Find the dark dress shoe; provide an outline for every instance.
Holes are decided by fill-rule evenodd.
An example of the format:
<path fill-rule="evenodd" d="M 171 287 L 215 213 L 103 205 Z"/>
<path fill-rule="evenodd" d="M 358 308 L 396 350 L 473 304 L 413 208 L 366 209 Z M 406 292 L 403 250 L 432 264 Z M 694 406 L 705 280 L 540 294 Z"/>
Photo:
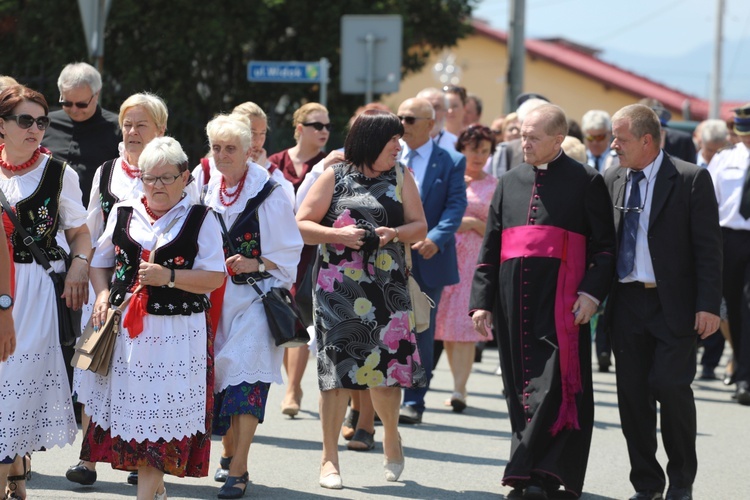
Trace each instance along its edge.
<path fill-rule="evenodd" d="M 684 488 L 674 488 L 670 487 L 667 492 L 666 496 L 666 500 L 692 500 L 692 487 Z"/>
<path fill-rule="evenodd" d="M 404 405 L 400 407 L 399 416 L 399 423 L 406 424 L 422 424 L 422 413 L 418 411 L 411 405 Z"/>
<path fill-rule="evenodd" d="M 739 381 L 737 383 L 736 398 L 738 403 L 746 406 L 750 406 L 750 384 L 746 381 Z"/>
<path fill-rule="evenodd" d="M 639 491 L 628 500 L 662 500 L 663 496 L 661 492 Z"/>
<path fill-rule="evenodd" d="M 127 483 L 133 485 L 137 485 L 138 483 L 138 472 L 136 471 L 131 471 L 128 475 L 127 479 Z"/>
<path fill-rule="evenodd" d="M 515 500 L 522 499 L 524 498 L 523 493 L 523 488 L 519 487 L 515 487 L 512 491 L 508 493 L 505 497 L 508 500 Z"/>
<path fill-rule="evenodd" d="M 96 481 L 98 472 L 90 470 L 83 465 L 83 462 L 79 462 L 78 464 L 69 468 L 66 472 L 66 477 L 69 481 L 84 485 L 93 485 Z"/>
<path fill-rule="evenodd" d="M 598 355 L 598 371 L 601 373 L 608 373 L 611 365 L 611 355 L 608 353 L 602 353 Z"/>
<path fill-rule="evenodd" d="M 711 368 L 704 368 L 701 373 L 700 377 L 700 380 L 716 380 L 717 376 L 716 378 L 715 370 Z"/>
<path fill-rule="evenodd" d="M 529 484 L 524 490 L 523 495 L 523 499 L 530 500 L 547 500 L 548 498 L 547 492 L 543 486 L 535 484 Z"/>

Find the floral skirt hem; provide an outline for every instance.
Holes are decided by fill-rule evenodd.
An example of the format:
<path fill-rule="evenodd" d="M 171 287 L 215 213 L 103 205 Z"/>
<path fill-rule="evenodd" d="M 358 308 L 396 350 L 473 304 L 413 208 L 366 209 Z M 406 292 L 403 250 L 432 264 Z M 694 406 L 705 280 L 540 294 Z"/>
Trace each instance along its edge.
<path fill-rule="evenodd" d="M 267 400 L 271 384 L 266 382 L 257 382 L 251 383 L 243 382 L 238 385 L 232 385 L 214 396 L 214 412 L 213 433 L 222 436 L 226 435 L 230 426 L 232 415 L 249 414 L 257 418 L 259 423 L 263 423 Z"/>

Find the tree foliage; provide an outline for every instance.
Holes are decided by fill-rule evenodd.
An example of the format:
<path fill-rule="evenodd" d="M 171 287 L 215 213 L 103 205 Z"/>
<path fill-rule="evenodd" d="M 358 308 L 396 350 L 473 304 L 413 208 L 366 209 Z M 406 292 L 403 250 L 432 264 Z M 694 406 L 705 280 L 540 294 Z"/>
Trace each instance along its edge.
<path fill-rule="evenodd" d="M 290 126 L 291 114 L 301 103 L 318 100 L 318 85 L 251 83 L 247 81 L 246 67 L 249 60 L 277 60 L 316 61 L 325 56 L 331 63 L 328 106 L 338 133 L 331 139 L 334 146 L 342 142 L 343 128 L 354 109 L 363 103 L 362 95 L 344 95 L 339 92 L 340 19 L 343 14 L 401 14 L 404 20 L 403 61 L 402 76 L 420 69 L 432 51 L 451 46 L 470 31 L 467 21 L 476 0 L 344 0 L 336 2 L 312 2 L 308 0 L 269 0 L 197 2 L 193 0 L 171 0 L 167 2 L 151 2 L 139 0 L 113 0 L 105 31 L 104 84 L 101 100 L 103 107 L 116 111 L 127 96 L 140 91 L 151 91 L 165 99 L 170 110 L 169 133 L 183 143 L 193 159 L 205 149 L 204 124 L 216 113 L 230 111 L 235 105 L 248 100 L 256 102 L 267 112 L 272 130 L 267 146 L 271 152 L 288 147 L 293 140 Z M 77 3 L 71 0 L 0 0 L 0 74 L 7 74 L 43 92 L 53 104 L 58 96 L 56 80 L 60 70 L 68 62 L 88 59 Z"/>

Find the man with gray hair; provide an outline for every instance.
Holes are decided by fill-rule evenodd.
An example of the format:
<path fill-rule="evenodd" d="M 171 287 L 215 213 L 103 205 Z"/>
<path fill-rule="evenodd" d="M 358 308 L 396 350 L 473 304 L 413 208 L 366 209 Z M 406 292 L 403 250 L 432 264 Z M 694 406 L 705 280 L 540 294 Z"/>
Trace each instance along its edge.
<path fill-rule="evenodd" d="M 103 162 L 118 157 L 118 147 L 121 137 L 117 114 L 103 109 L 99 106 L 99 99 L 102 86 L 101 74 L 93 67 L 85 62 L 67 64 L 60 74 L 58 80 L 58 87 L 60 94 L 59 102 L 62 108 L 49 114 L 51 121 L 42 143 L 46 147 L 56 156 L 64 160 L 78 173 L 84 206 L 88 204 L 90 191 L 95 171 Z"/>
<path fill-rule="evenodd" d="M 700 141 L 701 147 L 697 155 L 696 165 L 703 167 L 707 167 L 716 153 L 721 150 L 729 146 L 727 125 L 725 121 L 720 119 L 709 119 L 701 122 Z"/>
<path fill-rule="evenodd" d="M 588 164 L 601 173 L 611 168 L 618 166 L 617 156 L 610 148 L 611 138 L 611 122 L 609 113 L 602 110 L 589 110 L 583 115 L 581 125 L 582 131 L 584 135 L 584 144 L 587 150 Z"/>
<path fill-rule="evenodd" d="M 432 87 L 421 90 L 416 96 L 416 98 L 427 100 L 431 105 L 435 113 L 434 124 L 430 132 L 430 136 L 437 146 L 447 150 L 455 152 L 456 148 L 457 136 L 445 129 L 445 122 L 449 106 L 448 96 L 442 90 Z"/>
<path fill-rule="evenodd" d="M 524 154 L 522 148 L 521 137 L 507 142 L 500 143 L 490 160 L 489 174 L 498 177 L 509 170 L 523 163 L 524 159 Z M 516 111 L 518 121 L 522 124 L 525 116 L 535 109 L 543 105 L 550 103 L 536 94 L 528 94 L 532 97 L 521 99 L 525 94 L 516 99 L 521 102 Z"/>

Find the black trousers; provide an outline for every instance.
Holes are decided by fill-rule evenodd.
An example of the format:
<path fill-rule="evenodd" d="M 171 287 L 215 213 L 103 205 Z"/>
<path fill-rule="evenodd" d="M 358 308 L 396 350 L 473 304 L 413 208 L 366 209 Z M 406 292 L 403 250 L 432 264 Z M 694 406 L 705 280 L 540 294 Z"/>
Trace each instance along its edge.
<path fill-rule="evenodd" d="M 726 301 L 729 326 L 732 340 L 734 356 L 734 368 L 737 381 L 750 382 L 750 231 L 722 228 L 724 260 L 723 265 L 723 294 Z"/>
<path fill-rule="evenodd" d="M 666 475 L 656 459 L 657 441 L 657 401 L 660 406 L 662 440 L 668 457 L 667 474 L 671 486 L 677 488 L 692 486 L 697 471 L 696 440 L 696 412 L 691 383 L 695 377 L 697 333 L 681 332 L 685 336 L 678 336 L 670 330 L 662 309 L 656 288 L 649 289 L 633 284 L 617 284 L 612 297 L 612 345 L 617 364 L 617 385 L 619 409 L 623 433 L 626 439 L 631 467 L 630 480 L 636 490 L 664 491 Z"/>

